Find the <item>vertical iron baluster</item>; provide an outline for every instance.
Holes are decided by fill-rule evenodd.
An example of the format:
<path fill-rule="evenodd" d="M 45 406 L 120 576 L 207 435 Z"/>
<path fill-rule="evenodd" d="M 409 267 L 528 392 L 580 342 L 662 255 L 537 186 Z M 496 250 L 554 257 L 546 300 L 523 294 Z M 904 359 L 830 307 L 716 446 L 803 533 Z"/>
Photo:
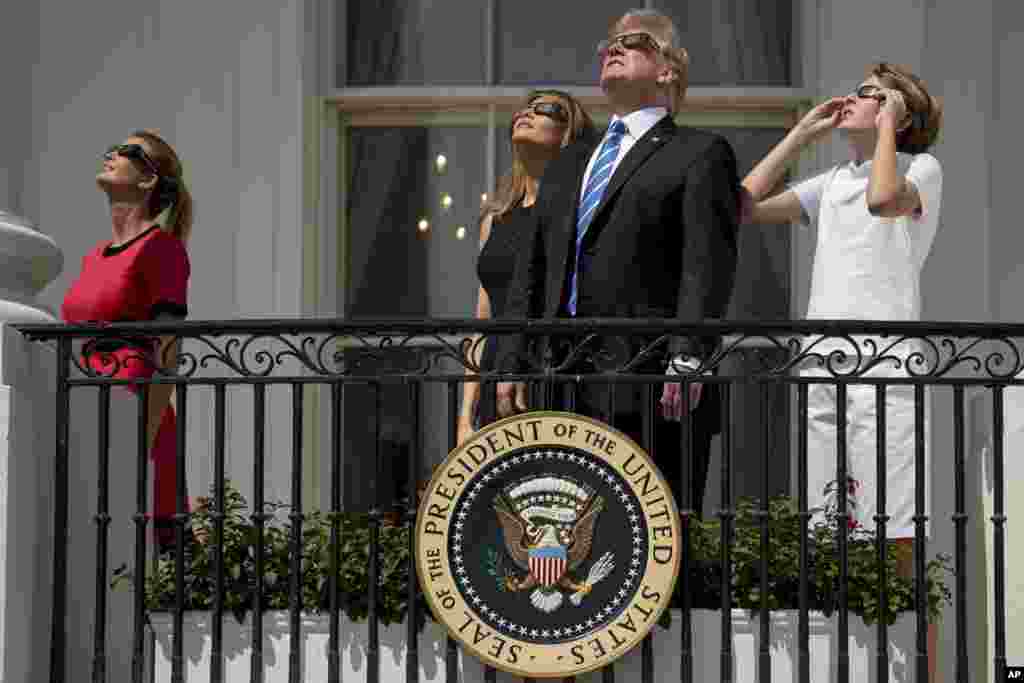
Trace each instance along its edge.
<path fill-rule="evenodd" d="M 552 375 L 553 371 L 548 367 L 546 377 L 536 383 L 537 390 L 536 394 L 537 398 L 530 401 L 532 409 L 549 410 L 561 406 L 556 403 L 556 397 L 559 398 L 564 394 L 567 385 L 557 382 Z M 528 392 L 528 396 L 533 396 L 535 392 Z"/>
<path fill-rule="evenodd" d="M 496 395 L 497 385 L 493 380 L 481 378 L 479 382 L 479 390 L 477 414 L 483 413 L 497 416 L 497 402 Z M 470 421 L 476 422 L 476 415 L 470 415 Z M 465 383 L 462 388 L 465 389 Z"/>
<path fill-rule="evenodd" d="M 418 608 L 419 586 L 416 569 L 416 555 L 415 524 L 417 509 L 418 486 L 420 475 L 419 453 L 422 446 L 421 429 L 420 397 L 422 386 L 418 380 L 409 380 L 409 403 L 413 424 L 409 454 L 408 484 L 409 497 L 406 507 L 406 518 L 409 541 L 408 577 L 407 596 L 408 601 L 407 622 L 406 679 L 408 683 L 416 683 L 419 678 L 418 627 L 420 616 Z M 485 392 L 481 386 L 481 393 Z"/>
<path fill-rule="evenodd" d="M 695 501 L 692 492 L 696 463 L 692 449 L 694 422 L 691 416 L 690 391 L 691 383 L 683 380 L 679 386 L 682 404 L 682 416 L 680 430 L 680 455 L 682 464 L 680 468 L 680 481 L 682 536 L 682 553 L 680 575 L 684 588 L 680 591 L 682 616 L 680 639 L 681 651 L 680 673 L 682 683 L 693 683 L 693 671 L 691 593 L 686 587 L 690 577 L 692 526 L 700 515 L 700 510 L 694 510 Z"/>
<path fill-rule="evenodd" d="M 179 383 L 175 389 L 176 425 L 175 488 L 176 498 L 174 522 L 175 536 L 175 596 L 172 683 L 184 683 L 184 614 L 186 607 L 185 584 L 185 567 L 186 543 L 185 530 L 188 518 L 186 511 L 186 487 L 185 464 L 187 405 L 187 386 Z"/>
<path fill-rule="evenodd" d="M 289 517 L 291 521 L 290 558 L 290 628 L 289 683 L 296 683 L 300 682 L 301 650 L 301 613 L 303 605 L 302 576 L 303 526 L 304 521 L 302 492 L 303 480 L 303 385 L 299 383 L 292 383 L 293 426 L 291 500 L 291 511 Z"/>
<path fill-rule="evenodd" d="M 719 513 L 720 520 L 721 560 L 721 632 L 720 679 L 722 683 L 731 683 L 733 676 L 732 668 L 731 567 L 732 522 L 735 512 L 731 507 L 732 501 L 731 462 L 732 457 L 730 432 L 731 428 L 730 404 L 731 400 L 731 384 L 725 383 L 721 387 L 723 424 L 721 434 L 721 507 Z"/>
<path fill-rule="evenodd" d="M 654 667 L 653 634 L 650 631 L 641 642 L 641 680 L 645 683 L 653 683 Z"/>
<path fill-rule="evenodd" d="M 914 557 L 915 590 L 917 625 L 917 637 L 916 680 L 928 681 L 928 610 L 926 584 L 926 566 L 925 557 L 926 551 L 925 528 L 927 520 L 925 505 L 925 478 L 927 473 L 925 463 L 924 384 L 914 384 L 915 424 L 915 535 L 913 552 Z"/>
<path fill-rule="evenodd" d="M 222 683 L 224 667 L 223 636 L 224 603 L 225 581 L 224 554 L 225 500 L 225 431 L 226 385 L 218 384 L 214 387 L 215 405 L 214 444 L 214 510 L 212 514 L 214 522 L 214 574 L 215 582 L 212 636 L 211 683 Z"/>
<path fill-rule="evenodd" d="M 265 440 L 265 412 L 266 384 L 254 384 L 254 450 L 253 503 L 251 518 L 255 526 L 255 581 L 252 611 L 252 622 L 251 683 L 263 683 L 263 624 L 264 562 L 264 533 L 266 516 L 264 500 Z"/>
<path fill-rule="evenodd" d="M 885 406 L 887 385 L 878 383 L 875 388 L 876 435 L 876 451 L 877 513 L 875 519 L 877 525 L 876 536 L 876 547 L 879 566 L 879 583 L 878 590 L 879 614 L 887 614 L 888 596 L 887 586 L 888 578 L 886 563 L 888 547 L 887 534 L 887 522 L 889 517 L 886 513 L 887 498 L 886 431 L 887 427 Z M 883 681 L 889 679 L 888 666 L 888 647 L 878 647 L 876 660 L 878 680 Z M 888 643 L 888 626 L 885 619 L 879 617 L 877 625 L 877 643 Z"/>
<path fill-rule="evenodd" d="M 607 411 L 605 421 L 609 424 L 614 424 L 613 417 L 615 413 L 615 396 L 617 383 L 613 382 L 608 384 L 607 399 Z M 610 662 L 602 668 L 602 683 L 615 683 L 615 667 L 614 662 Z"/>
<path fill-rule="evenodd" d="M 1006 614 L 1005 591 L 1005 531 L 1004 527 L 1006 520 L 1004 504 L 1004 467 L 1003 432 L 1004 426 L 1003 385 L 997 385 L 992 388 L 993 396 L 993 462 L 994 484 L 993 534 L 994 556 L 994 599 L 995 603 L 994 646 L 995 681 L 1006 681 Z"/>
<path fill-rule="evenodd" d="M 771 683 L 770 616 L 768 607 L 769 585 L 769 564 L 768 559 L 770 538 L 769 521 L 769 461 L 773 444 L 773 421 L 771 413 L 772 408 L 770 391 L 775 385 L 761 383 L 762 409 L 763 438 L 764 444 L 761 489 L 761 507 L 759 511 L 760 535 L 760 558 L 759 562 L 760 584 L 760 639 L 758 669 L 758 683 Z"/>
<path fill-rule="evenodd" d="M 328 671 L 328 683 L 340 683 L 340 588 L 339 583 L 340 561 L 341 493 L 342 470 L 341 453 L 341 409 L 343 384 L 334 381 L 331 385 L 331 464 L 330 497 L 330 573 L 328 586 L 330 603 L 329 620 Z"/>
<path fill-rule="evenodd" d="M 654 407 L 655 403 L 654 392 L 657 385 L 647 384 L 643 384 L 643 401 L 641 409 L 643 421 L 642 424 L 642 434 L 643 448 L 646 449 L 652 460 L 656 460 L 655 445 L 655 411 Z"/>
<path fill-rule="evenodd" d="M 797 386 L 797 487 L 800 528 L 799 549 L 799 570 L 800 574 L 799 589 L 798 662 L 798 683 L 809 683 L 810 656 L 809 647 L 809 588 L 811 581 L 809 569 L 809 525 L 811 514 L 808 510 L 809 505 L 808 496 L 808 384 L 800 382 Z"/>
<path fill-rule="evenodd" d="M 108 545 L 110 518 L 109 511 L 109 449 L 110 419 L 110 384 L 99 385 L 98 446 L 98 467 L 97 506 L 94 521 L 96 525 L 96 594 L 94 630 L 93 677 L 93 683 L 104 683 L 106 679 L 106 642 Z"/>
<path fill-rule="evenodd" d="M 848 611 L 848 582 L 849 578 L 848 555 L 849 512 L 848 507 L 847 428 L 847 399 L 848 387 L 845 382 L 836 382 L 836 407 L 837 419 L 836 442 L 836 458 L 837 462 L 836 489 L 838 504 L 838 513 L 836 523 L 836 535 L 838 547 L 839 563 L 838 612 L 838 649 L 837 682 L 842 683 L 849 683 L 849 634 Z"/>
<path fill-rule="evenodd" d="M 556 373 L 554 352 L 549 341 L 546 347 L 542 364 L 544 376 L 537 381 L 539 392 L 538 400 L 531 400 L 533 409 L 551 410 L 555 403 L 556 395 L 559 399 L 559 409 L 564 398 L 555 392 L 564 392 L 564 385 L 558 384 L 552 376 Z M 532 390 L 528 395 L 533 398 Z"/>
<path fill-rule="evenodd" d="M 642 427 L 642 436 L 643 444 L 653 461 L 657 462 L 656 442 L 655 405 L 655 391 L 661 384 L 643 384 Z M 641 680 L 645 683 L 653 683 L 653 635 L 649 631 L 642 641 L 641 656 Z"/>
<path fill-rule="evenodd" d="M 608 415 L 607 422 L 612 425 L 615 425 L 616 409 L 616 398 L 618 386 L 619 386 L 617 382 L 611 382 L 609 387 L 608 396 Z"/>
<path fill-rule="evenodd" d="M 954 524 L 955 567 L 956 631 L 956 662 L 955 679 L 957 683 L 968 683 L 967 620 L 967 558 L 966 525 L 968 518 L 966 511 L 965 456 L 964 390 L 962 385 L 955 385 L 953 389 L 954 405 L 954 462 L 955 506 L 953 518 Z"/>
<path fill-rule="evenodd" d="M 458 392 L 459 384 L 457 380 L 450 380 L 447 385 L 448 421 L 448 448 L 449 452 L 457 446 L 457 423 L 459 406 L 458 401 Z M 451 635 L 447 635 L 445 651 L 446 671 L 446 683 L 458 683 L 458 651 L 456 641 Z"/>
<path fill-rule="evenodd" d="M 55 480 L 53 574 L 50 657 L 50 675 L 52 683 L 63 683 L 65 676 L 67 591 L 68 521 L 69 514 L 68 463 L 70 404 L 70 387 L 67 382 L 70 362 L 71 342 L 69 337 L 58 337 L 56 397 Z"/>
<path fill-rule="evenodd" d="M 379 382 L 373 382 L 371 386 L 374 393 L 375 416 L 374 425 L 374 441 L 371 492 L 371 509 L 369 513 L 368 608 L 367 683 L 378 683 L 380 672 L 380 654 L 378 605 L 380 568 L 379 559 L 380 525 L 381 518 L 380 503 L 380 486 L 381 430 L 383 394 L 383 388 Z"/>
<path fill-rule="evenodd" d="M 146 532 L 148 520 L 148 425 L 149 385 L 143 384 L 138 386 L 137 446 L 136 513 L 134 517 L 135 526 L 134 593 L 133 653 L 132 664 L 132 683 L 143 683 L 145 659 L 146 613 L 145 589 L 146 581 Z"/>

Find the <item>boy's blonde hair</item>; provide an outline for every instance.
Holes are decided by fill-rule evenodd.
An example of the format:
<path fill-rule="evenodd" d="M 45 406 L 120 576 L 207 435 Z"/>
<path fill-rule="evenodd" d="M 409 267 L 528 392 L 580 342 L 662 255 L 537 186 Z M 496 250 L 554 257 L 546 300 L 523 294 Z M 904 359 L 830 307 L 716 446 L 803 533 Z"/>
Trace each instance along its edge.
<path fill-rule="evenodd" d="M 904 66 L 885 62 L 878 62 L 869 67 L 867 76 L 874 76 L 885 86 L 899 91 L 903 95 L 910 118 L 910 125 L 905 129 L 900 131 L 897 137 L 897 149 L 902 152 L 916 154 L 925 152 L 936 142 L 942 122 L 942 107 L 940 102 L 928 92 L 925 82 Z"/>

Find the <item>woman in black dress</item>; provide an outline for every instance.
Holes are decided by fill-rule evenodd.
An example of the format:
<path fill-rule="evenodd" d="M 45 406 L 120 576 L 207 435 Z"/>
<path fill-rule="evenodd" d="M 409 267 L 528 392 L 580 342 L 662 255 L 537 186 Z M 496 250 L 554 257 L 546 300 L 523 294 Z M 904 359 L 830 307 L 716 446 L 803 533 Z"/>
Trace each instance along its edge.
<path fill-rule="evenodd" d="M 596 135 L 592 120 L 577 100 L 565 92 L 553 90 L 539 90 L 530 93 L 523 108 L 513 115 L 510 131 L 513 162 L 511 171 L 501 180 L 495 196 L 484 205 L 480 225 L 480 252 L 477 271 L 480 281 L 476 314 L 479 319 L 499 318 L 504 314 L 507 293 L 515 266 L 516 255 L 521 252 L 520 243 L 531 225 L 531 215 L 540 179 L 547 164 L 563 147 L 583 137 Z M 483 392 L 479 383 L 467 382 L 464 386 L 462 408 L 458 422 L 458 444 L 463 443 L 476 428 L 495 420 L 494 385 L 489 383 Z M 469 366 L 485 372 L 494 367 L 495 346 L 493 337 L 482 344 L 477 334 L 471 347 Z M 476 374 L 475 370 L 467 369 L 467 374 Z"/>

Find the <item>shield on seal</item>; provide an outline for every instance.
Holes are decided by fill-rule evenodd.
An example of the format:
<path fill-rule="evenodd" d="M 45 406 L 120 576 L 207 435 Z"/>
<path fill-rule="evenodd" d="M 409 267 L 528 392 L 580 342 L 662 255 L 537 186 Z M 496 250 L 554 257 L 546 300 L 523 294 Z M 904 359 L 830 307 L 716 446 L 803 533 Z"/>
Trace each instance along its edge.
<path fill-rule="evenodd" d="M 566 549 L 561 546 L 548 546 L 529 549 L 529 564 L 530 570 L 535 579 L 543 586 L 548 587 L 556 585 L 563 576 L 566 570 L 567 556 Z"/>

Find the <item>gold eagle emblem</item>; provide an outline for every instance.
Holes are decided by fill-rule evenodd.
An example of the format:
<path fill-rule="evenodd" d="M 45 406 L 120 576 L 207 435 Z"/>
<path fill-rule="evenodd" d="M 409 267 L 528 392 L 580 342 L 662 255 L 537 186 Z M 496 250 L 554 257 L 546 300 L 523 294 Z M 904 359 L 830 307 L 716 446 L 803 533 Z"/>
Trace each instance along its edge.
<path fill-rule="evenodd" d="M 495 497 L 493 506 L 501 526 L 507 553 L 517 567 L 526 573 L 521 576 L 505 570 L 502 588 L 514 592 L 535 589 L 530 600 L 540 611 L 551 612 L 560 607 L 563 601 L 562 591 L 569 591 L 571 601 L 578 606 L 596 583 L 605 577 L 613 568 L 612 555 L 608 552 L 593 566 L 584 581 L 573 577 L 591 554 L 598 516 L 604 510 L 605 502 L 601 496 L 587 491 L 576 483 L 560 477 L 540 477 L 513 486 Z"/>

